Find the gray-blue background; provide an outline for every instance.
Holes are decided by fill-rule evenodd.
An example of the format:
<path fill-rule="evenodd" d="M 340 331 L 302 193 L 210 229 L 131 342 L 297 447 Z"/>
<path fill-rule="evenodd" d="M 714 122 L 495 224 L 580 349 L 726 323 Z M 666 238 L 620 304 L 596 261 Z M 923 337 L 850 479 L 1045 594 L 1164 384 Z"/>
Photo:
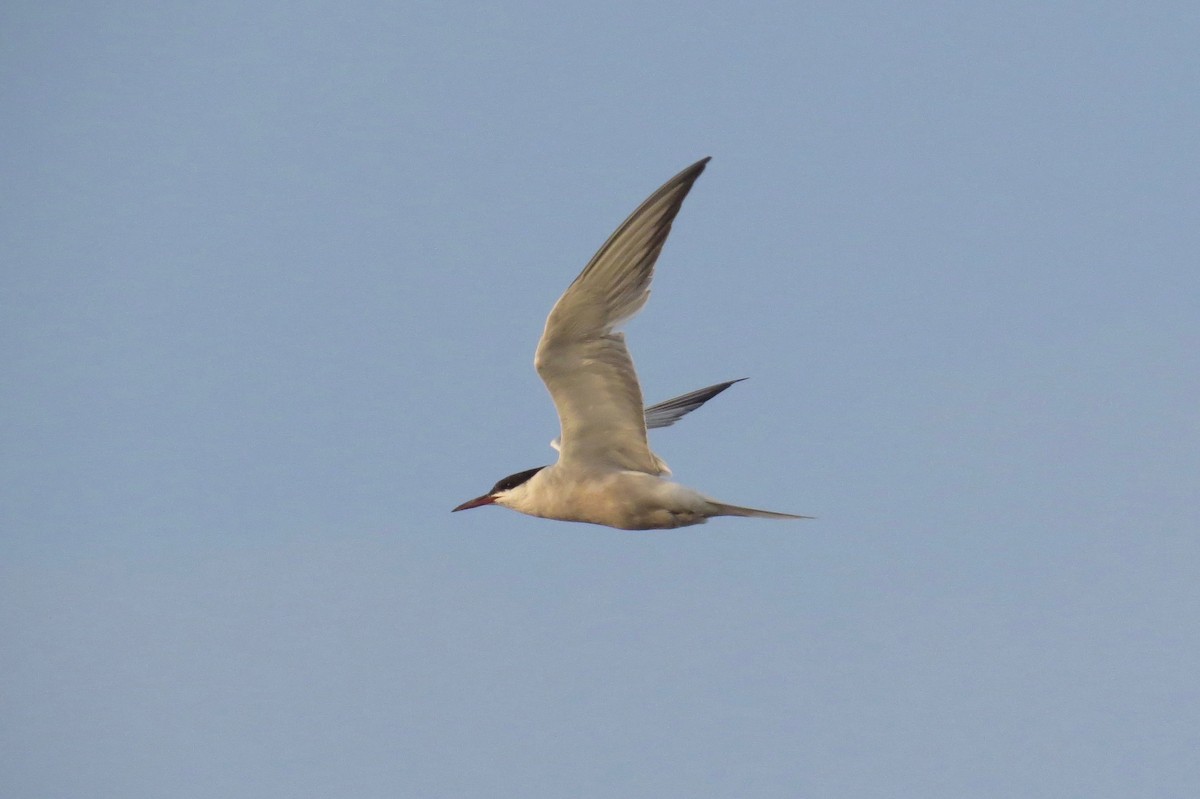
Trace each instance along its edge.
<path fill-rule="evenodd" d="M 125 3 L 16 2 L 0 12 L 2 340 L 0 526 L 0 791 L 7 797 L 1112 797 L 1200 796 L 1200 276 L 1200 13 L 1194 3 Z M 662 258 L 652 301 L 628 331 L 649 401 L 743 375 L 751 378 L 653 442 L 682 481 L 729 501 L 820 516 L 804 524 L 721 519 L 699 529 L 643 534 L 535 520 L 497 509 L 447 513 L 506 474 L 548 461 L 557 420 L 530 361 L 547 309 L 609 233 L 660 182 L 705 154 L 715 158 L 688 201 Z"/>

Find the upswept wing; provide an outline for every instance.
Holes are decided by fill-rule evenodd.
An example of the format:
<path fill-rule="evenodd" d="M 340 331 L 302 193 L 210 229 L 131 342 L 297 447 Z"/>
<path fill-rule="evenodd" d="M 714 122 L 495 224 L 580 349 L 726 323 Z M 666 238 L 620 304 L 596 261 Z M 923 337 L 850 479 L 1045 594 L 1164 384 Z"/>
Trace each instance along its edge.
<path fill-rule="evenodd" d="M 617 325 L 636 314 L 648 299 L 654 265 L 683 201 L 709 160 L 705 158 L 688 167 L 659 188 L 621 224 L 555 304 L 549 315 L 535 357 L 535 367 L 548 388 L 558 412 L 561 429 L 560 464 L 583 462 L 656 474 L 666 473 L 666 465 L 649 450 L 640 385 L 622 334 L 614 331 Z"/>
<path fill-rule="evenodd" d="M 731 386 L 748 378 L 740 378 L 693 391 L 645 408 L 644 415 L 647 430 L 670 426 Z"/>

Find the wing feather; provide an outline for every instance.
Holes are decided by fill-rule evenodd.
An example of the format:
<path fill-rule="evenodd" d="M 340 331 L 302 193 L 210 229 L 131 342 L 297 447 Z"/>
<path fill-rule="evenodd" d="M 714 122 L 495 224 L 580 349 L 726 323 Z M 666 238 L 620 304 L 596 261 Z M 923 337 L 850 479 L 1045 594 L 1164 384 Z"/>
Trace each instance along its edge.
<path fill-rule="evenodd" d="M 747 378 L 736 379 L 693 391 L 646 408 L 644 414 L 647 430 L 671 426 L 684 416 L 693 411 L 734 384 Z"/>

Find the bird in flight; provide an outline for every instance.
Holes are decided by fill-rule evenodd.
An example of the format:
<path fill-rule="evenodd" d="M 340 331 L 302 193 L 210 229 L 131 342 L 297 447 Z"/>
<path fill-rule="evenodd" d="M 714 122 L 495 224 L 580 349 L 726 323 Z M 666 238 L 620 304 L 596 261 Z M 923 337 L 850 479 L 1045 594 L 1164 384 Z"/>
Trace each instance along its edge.
<path fill-rule="evenodd" d="M 715 515 L 784 519 L 811 518 L 726 504 L 668 479 L 671 470 L 648 446 L 647 428 L 666 427 L 737 381 L 719 384 L 644 409 L 641 388 L 623 335 L 615 329 L 642 309 L 649 295 L 654 266 L 685 197 L 710 159 L 705 157 L 670 179 L 639 206 L 609 238 L 552 308 L 536 351 L 535 368 L 550 392 L 559 417 L 562 434 L 552 445 L 560 452 L 557 463 L 518 472 L 499 481 L 485 494 L 453 508 L 455 512 L 494 503 L 536 517 L 597 524 L 628 530 L 667 529 L 703 523 Z"/>

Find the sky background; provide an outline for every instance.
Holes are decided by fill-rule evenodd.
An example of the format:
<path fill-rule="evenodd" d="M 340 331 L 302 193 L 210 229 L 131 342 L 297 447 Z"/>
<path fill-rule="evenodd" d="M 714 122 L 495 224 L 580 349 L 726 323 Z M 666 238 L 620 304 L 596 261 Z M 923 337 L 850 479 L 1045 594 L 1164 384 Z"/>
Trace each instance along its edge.
<path fill-rule="evenodd" d="M 1200 394 L 1200 11 L 1194 2 L 932 3 L 50 3 L 13 0 L 0 11 L 0 330 L 0 794 L 15 799 L 273 797 L 1060 797 L 1190 799 L 1200 794 Z M 820 517 L 802 524 L 728 518 L 678 531 L 635 533 L 534 519 L 495 508 L 448 513 L 505 475 L 550 461 L 558 422 L 531 359 L 547 310 L 618 223 L 666 178 L 711 154 L 661 257 L 652 300 L 627 331 L 649 402 L 730 378 L 750 377 L 651 442 L 683 482 L 727 501 Z"/>

